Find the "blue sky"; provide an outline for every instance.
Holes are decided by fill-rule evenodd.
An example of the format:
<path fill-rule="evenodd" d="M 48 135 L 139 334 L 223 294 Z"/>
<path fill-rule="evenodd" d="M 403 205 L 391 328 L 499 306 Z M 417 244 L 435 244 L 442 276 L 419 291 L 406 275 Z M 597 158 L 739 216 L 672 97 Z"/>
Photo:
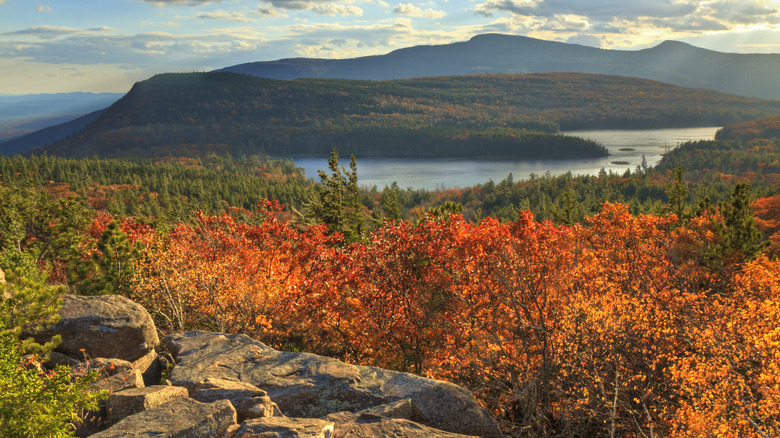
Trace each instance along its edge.
<path fill-rule="evenodd" d="M 780 53 L 780 0 L 725 0 L 703 1 L 679 0 L 435 0 L 416 2 L 381 0 L 0 0 L 0 94 L 20 94 L 81 91 L 100 92 L 125 92 L 137 81 L 165 71 L 205 71 L 240 63 L 294 57 L 343 58 L 386 53 L 399 48 L 422 44 L 442 44 L 466 40 L 477 34 L 493 32 L 526 36 L 612 49 L 634 50 L 650 47 L 671 38 L 714 50 L 743 53 Z"/>

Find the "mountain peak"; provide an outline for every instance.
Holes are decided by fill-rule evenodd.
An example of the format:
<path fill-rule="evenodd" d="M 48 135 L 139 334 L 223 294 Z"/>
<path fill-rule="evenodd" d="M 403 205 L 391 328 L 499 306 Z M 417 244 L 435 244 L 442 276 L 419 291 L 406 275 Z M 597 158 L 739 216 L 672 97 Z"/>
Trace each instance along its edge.
<path fill-rule="evenodd" d="M 665 52 L 676 51 L 702 51 L 713 52 L 713 51 L 695 46 L 685 42 L 673 40 L 666 40 L 654 47 L 645 50 Z"/>
<path fill-rule="evenodd" d="M 282 61 L 269 61 L 225 68 L 221 70 L 279 79 L 310 77 L 380 80 L 430 76 L 445 76 L 493 73 L 576 72 L 638 77 L 691 87 L 713 89 L 730 93 L 767 98 L 780 98 L 780 87 L 776 79 L 776 72 L 780 67 L 780 55 L 766 55 L 759 65 L 739 54 L 729 54 L 696 47 L 681 41 L 665 41 L 655 47 L 634 51 L 601 49 L 577 44 L 537 39 L 525 36 L 491 33 L 474 35 L 470 40 L 440 45 L 422 45 L 399 49 L 387 54 L 339 60 L 298 60 L 291 65 Z M 752 75 L 750 80 L 743 80 L 747 71 Z"/>

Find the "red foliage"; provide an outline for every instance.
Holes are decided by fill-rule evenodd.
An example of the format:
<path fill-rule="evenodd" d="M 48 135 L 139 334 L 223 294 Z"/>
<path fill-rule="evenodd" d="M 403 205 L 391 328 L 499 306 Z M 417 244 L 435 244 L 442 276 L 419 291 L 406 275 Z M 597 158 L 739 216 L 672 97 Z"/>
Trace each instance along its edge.
<path fill-rule="evenodd" d="M 718 272 L 699 261 L 714 237 L 710 218 L 698 218 L 683 227 L 672 216 L 630 215 L 625 205 L 605 204 L 602 212 L 581 225 L 564 226 L 535 222 L 530 212 L 522 212 L 517 221 L 505 225 L 489 218 L 476 225 L 457 216 L 441 219 L 427 216 L 417 225 L 402 221 L 388 222 L 370 235 L 367 242 L 337 248 L 319 225 L 302 232 L 276 217 L 280 205 L 268 202 L 243 224 L 228 216 L 197 216 L 195 225 L 179 225 L 166 235 L 147 239 L 134 297 L 144 302 L 170 330 L 198 327 L 250 334 L 267 342 L 339 356 L 347 360 L 416 372 L 465 384 L 501 421 L 507 435 L 718 436 L 753 436 L 777 434 L 780 419 L 780 263 L 763 258 Z M 759 216 L 777 202 L 762 200 L 755 207 Z"/>

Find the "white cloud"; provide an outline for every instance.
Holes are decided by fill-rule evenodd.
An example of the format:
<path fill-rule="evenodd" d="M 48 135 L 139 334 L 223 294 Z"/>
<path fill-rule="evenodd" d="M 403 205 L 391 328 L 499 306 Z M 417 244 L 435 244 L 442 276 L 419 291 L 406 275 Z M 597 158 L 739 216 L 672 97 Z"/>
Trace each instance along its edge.
<path fill-rule="evenodd" d="M 392 12 L 396 14 L 412 17 L 423 17 L 433 19 L 437 19 L 445 17 L 447 13 L 441 10 L 436 10 L 429 8 L 424 10 L 421 8 L 410 3 L 402 4 L 397 5 Z"/>
<path fill-rule="evenodd" d="M 349 5 L 342 5 L 334 3 L 330 3 L 323 5 L 314 5 L 311 9 L 312 11 L 322 15 L 326 15 L 330 16 L 337 15 L 348 15 L 363 16 L 363 10 L 357 6 Z"/>
<path fill-rule="evenodd" d="M 597 48 L 601 46 L 601 39 L 597 36 L 586 34 L 577 34 L 568 38 L 565 42 L 572 44 L 577 44 L 585 46 L 593 47 Z"/>
<path fill-rule="evenodd" d="M 46 5 L 40 5 L 36 8 L 37 12 L 52 13 L 53 11 L 53 10 L 50 6 Z"/>
<path fill-rule="evenodd" d="M 0 35 L 3 36 L 33 36 L 42 39 L 52 39 L 70 35 L 99 33 L 113 30 L 112 28 L 106 27 L 97 27 L 84 30 L 69 27 L 59 26 L 39 25 L 41 26 L 31 26 L 22 30 L 5 32 Z"/>
<path fill-rule="evenodd" d="M 164 5 L 171 5 L 180 6 L 184 5 L 191 6 L 199 6 L 208 4 L 213 2 L 212 0 L 142 0 L 147 2 L 152 3 L 159 6 Z M 216 0 L 217 3 L 221 0 Z"/>
<path fill-rule="evenodd" d="M 309 10 L 318 14 L 327 16 L 342 15 L 348 15 L 363 16 L 363 10 L 359 7 L 352 5 L 350 1 L 344 2 L 348 4 L 342 4 L 342 2 L 332 2 L 317 0 L 263 0 L 268 4 L 281 9 L 296 10 Z"/>
<path fill-rule="evenodd" d="M 216 11 L 208 12 L 204 12 L 197 14 L 194 18 L 202 19 L 223 20 L 233 21 L 240 22 L 245 22 L 258 21 L 248 17 L 243 13 L 234 11 L 230 12 L 223 10 L 218 10 Z"/>
<path fill-rule="evenodd" d="M 646 48 L 668 39 L 682 40 L 696 36 L 719 34 L 735 35 L 734 30 L 775 29 L 780 25 L 780 13 L 777 2 L 762 0 L 715 0 L 708 2 L 692 0 L 477 0 L 472 10 L 478 16 L 493 17 L 493 22 L 488 26 L 498 31 L 517 33 L 543 39 L 562 41 L 583 42 L 587 45 L 595 45 L 597 38 L 601 47 L 623 49 Z"/>

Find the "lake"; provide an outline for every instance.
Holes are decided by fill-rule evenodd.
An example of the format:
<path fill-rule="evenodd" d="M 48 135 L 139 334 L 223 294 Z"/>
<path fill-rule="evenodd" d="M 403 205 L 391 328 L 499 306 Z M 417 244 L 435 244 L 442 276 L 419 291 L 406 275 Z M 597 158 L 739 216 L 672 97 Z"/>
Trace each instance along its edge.
<path fill-rule="evenodd" d="M 688 128 L 637 130 L 612 130 L 568 131 L 563 134 L 590 139 L 602 144 L 609 150 L 611 156 L 592 159 L 562 160 L 491 160 L 412 158 L 357 158 L 357 166 L 359 185 L 367 187 L 377 186 L 379 190 L 395 181 L 402 188 L 434 190 L 472 186 L 492 180 L 498 182 L 504 179 L 511 173 L 516 181 L 528 179 L 531 174 L 543 175 L 548 172 L 552 175 L 564 174 L 569 171 L 576 175 L 597 174 L 603 168 L 607 171 L 622 173 L 627 169 L 633 170 L 641 164 L 643 154 L 650 167 L 660 161 L 662 154 L 687 141 L 707 139 L 713 139 L 716 131 L 721 127 Z M 317 170 L 322 169 L 329 173 L 326 158 L 304 157 L 295 159 L 295 165 L 304 168 L 307 177 L 319 180 Z M 350 157 L 342 156 L 339 163 L 348 167 Z"/>

